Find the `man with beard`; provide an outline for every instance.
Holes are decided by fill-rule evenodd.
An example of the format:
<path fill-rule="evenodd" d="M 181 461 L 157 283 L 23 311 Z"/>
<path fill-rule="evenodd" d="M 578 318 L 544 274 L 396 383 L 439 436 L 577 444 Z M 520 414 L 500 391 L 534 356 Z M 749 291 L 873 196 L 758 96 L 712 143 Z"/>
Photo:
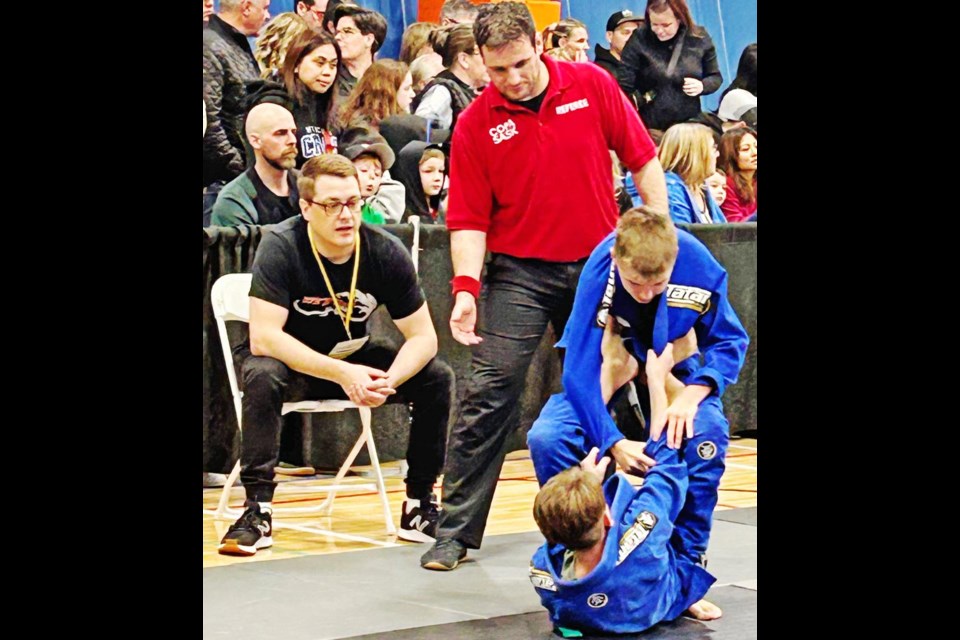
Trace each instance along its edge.
<path fill-rule="evenodd" d="M 226 226 L 275 224 L 299 214 L 299 195 L 297 184 L 299 173 L 295 169 L 297 154 L 296 125 L 292 114 L 286 107 L 272 103 L 262 103 L 253 107 L 248 114 L 245 129 L 247 138 L 255 157 L 255 164 L 225 186 L 219 193 L 213 208 L 211 224 L 215 226 Z"/>

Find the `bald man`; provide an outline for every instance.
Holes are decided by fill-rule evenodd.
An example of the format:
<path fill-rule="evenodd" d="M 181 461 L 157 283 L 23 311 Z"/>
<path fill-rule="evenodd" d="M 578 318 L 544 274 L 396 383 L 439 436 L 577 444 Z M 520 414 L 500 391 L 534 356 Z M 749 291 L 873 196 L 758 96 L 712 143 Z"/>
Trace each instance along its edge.
<path fill-rule="evenodd" d="M 297 156 L 296 126 L 292 113 L 284 107 L 273 103 L 261 103 L 252 108 L 247 117 L 245 133 L 255 155 L 254 165 L 225 186 L 220 192 L 213 207 L 211 222 L 212 226 L 230 226 L 275 224 L 299 214 L 299 193 L 297 187 L 298 172 L 294 169 Z"/>

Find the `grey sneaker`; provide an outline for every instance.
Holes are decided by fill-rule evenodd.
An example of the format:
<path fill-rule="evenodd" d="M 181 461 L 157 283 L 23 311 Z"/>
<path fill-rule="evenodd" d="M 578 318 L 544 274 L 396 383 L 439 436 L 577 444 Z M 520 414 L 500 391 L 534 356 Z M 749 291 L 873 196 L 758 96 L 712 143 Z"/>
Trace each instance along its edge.
<path fill-rule="evenodd" d="M 438 540 L 421 558 L 421 566 L 426 569 L 442 571 L 450 571 L 456 568 L 462 560 L 466 557 L 467 553 L 466 547 L 456 540 Z"/>

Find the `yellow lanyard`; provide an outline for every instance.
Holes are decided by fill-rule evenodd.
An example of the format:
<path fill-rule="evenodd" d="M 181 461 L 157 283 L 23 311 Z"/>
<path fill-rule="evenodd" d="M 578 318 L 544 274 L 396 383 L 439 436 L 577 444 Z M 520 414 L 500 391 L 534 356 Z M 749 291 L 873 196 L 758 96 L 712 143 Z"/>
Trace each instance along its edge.
<path fill-rule="evenodd" d="M 352 317 L 356 294 L 356 287 L 358 276 L 358 270 L 360 258 L 359 254 L 360 248 L 360 234 L 358 229 L 355 236 L 354 266 L 348 299 L 348 303 L 346 312 L 343 311 L 339 302 L 335 291 L 324 267 L 318 251 L 315 244 L 312 233 L 308 226 L 308 236 L 313 253 L 334 303 L 336 312 L 342 323 L 349 339 L 353 340 L 350 329 L 350 321 Z"/>

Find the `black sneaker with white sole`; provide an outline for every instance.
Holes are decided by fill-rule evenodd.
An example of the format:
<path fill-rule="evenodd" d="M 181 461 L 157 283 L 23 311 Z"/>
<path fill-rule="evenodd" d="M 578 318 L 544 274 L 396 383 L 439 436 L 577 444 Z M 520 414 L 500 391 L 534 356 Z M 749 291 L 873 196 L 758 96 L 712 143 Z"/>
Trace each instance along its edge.
<path fill-rule="evenodd" d="M 230 527 L 218 547 L 219 554 L 249 556 L 254 555 L 258 549 L 272 547 L 272 513 L 268 511 L 262 511 L 258 503 L 247 503 L 247 508 L 235 524 Z"/>
<path fill-rule="evenodd" d="M 430 501 L 425 503 L 421 500 L 409 499 L 405 500 L 402 507 L 401 525 L 397 534 L 399 538 L 413 542 L 434 542 L 440 511 L 435 497 L 431 497 Z"/>

